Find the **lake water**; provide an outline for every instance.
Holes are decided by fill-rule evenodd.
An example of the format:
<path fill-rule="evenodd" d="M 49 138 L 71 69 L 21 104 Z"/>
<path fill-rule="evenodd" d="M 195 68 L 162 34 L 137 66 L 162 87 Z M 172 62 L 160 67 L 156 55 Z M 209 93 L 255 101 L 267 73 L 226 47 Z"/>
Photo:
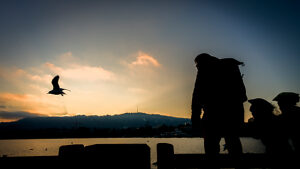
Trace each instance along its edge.
<path fill-rule="evenodd" d="M 11 156 L 49 156 L 58 155 L 58 150 L 61 145 L 80 144 L 86 145 L 99 144 L 119 144 L 142 143 L 147 144 L 151 150 L 151 163 L 155 163 L 157 159 L 156 154 L 156 145 L 159 143 L 169 143 L 173 145 L 175 153 L 191 153 L 189 154 L 198 153 L 204 153 L 204 147 L 202 138 L 73 138 L 75 139 L 70 138 L 66 139 L 26 139 L 4 140 L 0 140 L 0 158 L 4 155 Z M 241 138 L 244 153 L 264 153 L 265 150 L 264 147 L 260 141 L 252 138 Z M 224 140 L 222 139 L 220 144 L 221 146 L 224 144 Z M 227 153 L 225 150 L 220 153 Z M 152 168 L 156 168 L 154 165 Z"/>

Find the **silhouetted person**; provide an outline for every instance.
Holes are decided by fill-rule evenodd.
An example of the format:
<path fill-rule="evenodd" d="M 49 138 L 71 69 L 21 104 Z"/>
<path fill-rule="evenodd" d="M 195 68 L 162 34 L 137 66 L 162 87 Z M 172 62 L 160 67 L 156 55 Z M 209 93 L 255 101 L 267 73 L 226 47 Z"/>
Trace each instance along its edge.
<path fill-rule="evenodd" d="M 273 156 L 272 157 L 280 159 L 280 157 L 285 156 L 293 151 L 292 150 L 287 139 L 284 135 L 284 131 L 282 127 L 280 124 L 279 117 L 273 114 L 274 108 L 275 108 L 272 104 L 265 100 L 260 98 L 256 98 L 248 101 L 252 104 L 251 105 L 250 110 L 253 116 L 253 118 L 249 121 L 249 125 L 253 134 L 255 138 L 260 139 L 265 146 L 267 155 L 268 154 Z"/>
<path fill-rule="evenodd" d="M 300 107 L 295 106 L 299 101 L 299 94 L 290 92 L 284 92 L 279 94 L 272 100 L 277 101 L 277 102 L 282 113 L 280 116 L 282 124 L 284 128 L 288 138 L 291 140 L 293 147 L 296 153 L 299 154 L 299 139 L 300 117 Z"/>
<path fill-rule="evenodd" d="M 200 125 L 204 140 L 205 153 L 211 157 L 218 155 L 220 151 L 220 147 L 219 143 L 222 137 L 224 137 L 228 153 L 235 156 L 242 154 L 242 148 L 239 136 L 239 131 L 244 121 L 244 109 L 243 104 L 247 99 L 246 92 L 240 71 L 238 66 L 243 63 L 231 58 L 219 59 L 203 52 L 195 58 L 196 67 L 198 68 L 197 76 L 193 93 L 192 104 L 192 120 L 193 128 L 199 128 Z M 200 118 L 203 110 L 203 115 L 201 119 Z"/>

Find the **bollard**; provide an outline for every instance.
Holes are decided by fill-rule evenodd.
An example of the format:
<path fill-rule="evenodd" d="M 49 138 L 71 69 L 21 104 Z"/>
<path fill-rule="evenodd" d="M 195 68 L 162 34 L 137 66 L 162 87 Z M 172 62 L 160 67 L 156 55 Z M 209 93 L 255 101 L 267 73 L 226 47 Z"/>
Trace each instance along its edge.
<path fill-rule="evenodd" d="M 174 148 L 172 144 L 164 143 L 158 143 L 157 146 L 157 163 L 158 169 L 173 169 L 174 167 Z"/>
<path fill-rule="evenodd" d="M 75 144 L 73 145 L 66 145 L 60 146 L 59 151 L 59 157 L 68 158 L 78 157 L 82 157 L 84 154 L 84 145 L 80 144 Z"/>

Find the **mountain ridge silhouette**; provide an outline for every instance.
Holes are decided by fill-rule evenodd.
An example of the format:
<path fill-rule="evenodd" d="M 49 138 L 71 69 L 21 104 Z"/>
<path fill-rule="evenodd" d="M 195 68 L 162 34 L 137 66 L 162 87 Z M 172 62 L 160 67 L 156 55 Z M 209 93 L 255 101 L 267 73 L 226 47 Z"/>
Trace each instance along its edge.
<path fill-rule="evenodd" d="M 175 117 L 156 114 L 150 114 L 139 112 L 135 113 L 126 113 L 115 115 L 109 115 L 99 116 L 93 115 L 89 116 L 83 115 L 70 116 L 56 117 L 30 117 L 24 118 L 14 122 L 4 122 L 0 123 L 0 129 L 26 129 L 30 130 L 39 129 L 64 129 L 79 128 L 79 127 L 100 129 L 111 128 L 119 129 L 144 127 L 145 126 L 158 127 L 163 125 L 172 126 L 176 126 L 181 124 L 190 123 L 190 119 L 186 118 Z"/>

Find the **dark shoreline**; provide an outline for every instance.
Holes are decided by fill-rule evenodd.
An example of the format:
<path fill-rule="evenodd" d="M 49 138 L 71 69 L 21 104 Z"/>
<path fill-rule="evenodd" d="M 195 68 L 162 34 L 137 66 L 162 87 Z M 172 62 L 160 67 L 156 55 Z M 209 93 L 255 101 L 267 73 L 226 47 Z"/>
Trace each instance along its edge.
<path fill-rule="evenodd" d="M 6 128 L 0 128 L 0 140 L 9 139 L 52 139 L 75 138 L 197 138 L 202 137 L 201 132 L 193 130 L 191 124 L 184 124 L 186 125 L 173 126 L 169 126 L 163 125 L 159 127 L 145 126 L 137 128 L 89 128 L 85 127 L 69 128 L 55 128 L 33 129 Z M 238 135 L 241 137 L 255 137 L 254 133 L 249 126 L 248 123 L 245 122 Z"/>

